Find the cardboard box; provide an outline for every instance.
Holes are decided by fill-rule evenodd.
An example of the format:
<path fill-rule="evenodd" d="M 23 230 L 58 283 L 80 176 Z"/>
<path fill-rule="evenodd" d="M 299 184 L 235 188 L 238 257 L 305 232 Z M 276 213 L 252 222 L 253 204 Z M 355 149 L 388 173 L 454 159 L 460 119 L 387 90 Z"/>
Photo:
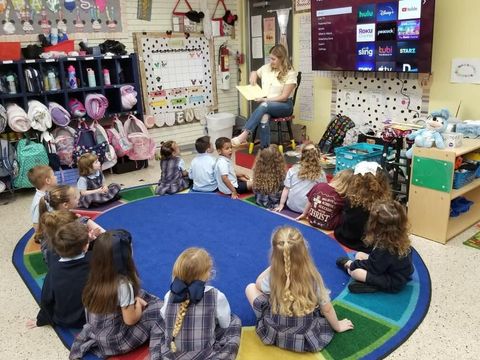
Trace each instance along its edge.
<path fill-rule="evenodd" d="M 454 148 L 461 147 L 463 142 L 463 134 L 461 133 L 443 133 L 442 136 L 444 140 L 446 149 L 447 148 Z"/>

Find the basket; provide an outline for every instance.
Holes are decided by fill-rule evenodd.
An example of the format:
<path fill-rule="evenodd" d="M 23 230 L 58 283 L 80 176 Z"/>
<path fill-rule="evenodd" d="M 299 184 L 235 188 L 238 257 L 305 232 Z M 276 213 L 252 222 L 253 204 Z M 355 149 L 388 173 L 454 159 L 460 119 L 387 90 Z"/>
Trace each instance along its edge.
<path fill-rule="evenodd" d="M 453 187 L 454 189 L 458 189 L 466 185 L 474 180 L 476 176 L 476 172 L 479 170 L 477 168 L 477 171 L 466 171 L 462 172 L 456 171 L 454 173 L 453 183 Z"/>
<path fill-rule="evenodd" d="M 66 170 L 62 169 L 58 171 L 55 171 L 54 173 L 57 179 L 57 184 L 60 185 L 67 185 L 76 186 L 78 178 L 79 178 L 79 173 L 78 168 L 74 168 L 70 169 L 66 169 Z"/>
<path fill-rule="evenodd" d="M 362 143 L 359 143 L 347 146 L 335 148 L 336 162 L 335 173 L 344 169 L 353 168 L 357 164 L 362 161 L 371 161 L 380 163 L 382 158 L 383 150 L 383 146 L 374 144 Z"/>

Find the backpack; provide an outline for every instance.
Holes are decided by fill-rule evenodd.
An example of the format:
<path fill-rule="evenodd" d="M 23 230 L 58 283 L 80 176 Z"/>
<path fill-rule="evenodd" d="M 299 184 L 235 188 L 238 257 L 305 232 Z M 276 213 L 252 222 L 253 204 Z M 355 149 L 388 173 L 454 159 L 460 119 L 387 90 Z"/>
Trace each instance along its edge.
<path fill-rule="evenodd" d="M 75 164 L 73 156 L 75 140 L 74 141 L 75 134 L 75 130 L 68 126 L 55 128 L 52 134 L 54 139 L 54 143 L 56 148 L 56 154 L 58 155 L 61 165 L 65 165 L 71 167 Z"/>
<path fill-rule="evenodd" d="M 108 142 L 104 142 L 99 144 L 96 143 L 94 131 L 88 127 L 84 121 L 80 121 L 77 128 L 75 132 L 74 145 L 73 157 L 75 162 L 85 153 L 92 153 L 96 155 L 102 164 L 105 160 L 105 154 L 108 148 Z"/>
<path fill-rule="evenodd" d="M 0 178 L 10 176 L 15 176 L 18 169 L 18 165 L 16 161 L 15 154 L 15 149 L 9 141 L 5 139 L 0 139 Z"/>
<path fill-rule="evenodd" d="M 49 102 L 49 103 L 48 107 L 50 112 L 53 123 L 59 126 L 66 126 L 70 123 L 71 117 L 67 110 L 59 104 L 55 102 Z"/>
<path fill-rule="evenodd" d="M 91 129 L 94 131 L 96 143 L 99 144 L 106 142 L 108 144 L 107 149 L 105 153 L 105 160 L 102 164 L 102 170 L 107 170 L 114 166 L 117 162 L 117 156 L 115 150 L 109 142 L 107 133 L 103 127 L 103 126 L 98 123 L 98 121 L 94 121 L 91 126 Z"/>
<path fill-rule="evenodd" d="M 132 160 L 146 160 L 154 157 L 155 151 L 156 146 L 154 140 L 150 136 L 146 127 L 144 123 L 134 116 L 130 114 L 124 125 L 125 131 L 127 135 L 128 140 L 132 143 L 133 147 L 127 156 Z"/>
<path fill-rule="evenodd" d="M 113 122 L 112 127 L 107 129 L 108 139 L 110 143 L 113 147 L 118 157 L 122 157 L 129 154 L 132 148 L 131 142 L 129 141 L 125 132 L 124 126 L 120 120 L 117 117 Z"/>
<path fill-rule="evenodd" d="M 47 153 L 45 148 L 42 144 L 32 141 L 29 139 L 22 139 L 18 142 L 17 149 L 17 156 L 19 168 L 18 176 L 14 178 L 13 182 L 14 188 L 29 188 L 33 187 L 28 178 L 28 173 L 30 169 L 38 165 L 49 165 L 49 161 Z"/>
<path fill-rule="evenodd" d="M 336 147 L 342 146 L 344 138 L 348 130 L 354 127 L 355 123 L 348 117 L 340 114 L 337 114 L 332 121 L 328 124 L 327 128 L 318 145 L 322 153 L 332 153 Z"/>

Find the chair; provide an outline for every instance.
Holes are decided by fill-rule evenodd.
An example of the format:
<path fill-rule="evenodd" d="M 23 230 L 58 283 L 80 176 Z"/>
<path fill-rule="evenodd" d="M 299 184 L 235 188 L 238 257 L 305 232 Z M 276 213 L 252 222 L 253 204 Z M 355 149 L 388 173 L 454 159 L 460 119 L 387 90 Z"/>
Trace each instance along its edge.
<path fill-rule="evenodd" d="M 270 118 L 270 121 L 277 124 L 276 130 L 278 134 L 277 136 L 277 140 L 280 152 L 284 153 L 283 152 L 283 148 L 282 123 L 286 123 L 289 136 L 289 140 L 292 148 L 294 150 L 296 146 L 291 125 L 293 120 L 295 116 L 293 114 L 298 89 L 300 85 L 301 81 L 301 77 L 302 73 L 298 71 L 297 76 L 297 85 L 294 91 L 292 101 L 293 105 L 292 109 L 292 113 L 288 116 L 276 118 Z M 252 141 L 249 145 L 249 154 L 253 154 L 254 144 L 258 127 L 254 131 L 252 137 Z M 273 125 L 272 128 L 273 131 Z"/>

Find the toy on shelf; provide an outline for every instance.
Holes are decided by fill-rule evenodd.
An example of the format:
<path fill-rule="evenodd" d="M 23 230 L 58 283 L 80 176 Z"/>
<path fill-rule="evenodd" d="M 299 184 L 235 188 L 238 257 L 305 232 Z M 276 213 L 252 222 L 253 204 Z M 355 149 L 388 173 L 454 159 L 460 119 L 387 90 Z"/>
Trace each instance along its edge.
<path fill-rule="evenodd" d="M 432 112 L 430 116 L 426 119 L 426 128 L 416 131 L 408 135 L 406 139 L 412 140 L 416 140 L 414 144 L 406 153 L 407 158 L 411 158 L 413 153 L 414 146 L 422 147 L 426 147 L 428 148 L 434 145 L 440 149 L 444 149 L 445 147 L 444 141 L 441 133 L 445 131 L 447 127 L 450 114 L 446 108 L 441 110 Z"/>

